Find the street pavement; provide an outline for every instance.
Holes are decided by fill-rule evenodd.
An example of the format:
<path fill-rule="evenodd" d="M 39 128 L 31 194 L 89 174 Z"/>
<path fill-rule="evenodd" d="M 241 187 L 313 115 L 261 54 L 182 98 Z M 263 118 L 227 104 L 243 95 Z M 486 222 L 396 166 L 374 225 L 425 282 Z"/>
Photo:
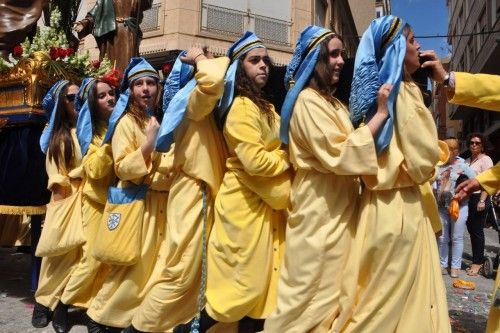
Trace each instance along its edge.
<path fill-rule="evenodd" d="M 31 260 L 29 255 L 16 253 L 14 248 L 0 248 L 0 333 L 45 333 L 54 332 L 51 326 L 40 329 L 33 328 L 30 323 L 34 300 L 30 288 L 30 266 Z M 487 317 L 491 303 L 491 294 L 493 287 L 494 279 L 487 279 L 482 276 L 470 277 L 466 275 L 465 271 L 461 271 L 460 278 L 476 283 L 476 289 L 471 291 L 453 288 L 452 280 L 448 274 L 443 276 L 446 285 L 449 311 L 453 332 L 462 332 L 481 333 L 485 331 Z M 494 257 L 500 250 L 500 246 L 498 242 L 498 233 L 492 229 L 485 229 L 486 239 L 486 256 Z M 71 333 L 82 333 L 87 332 L 84 322 L 84 311 L 71 308 L 69 318 L 72 324 Z M 470 241 L 467 231 L 465 231 L 464 240 L 465 240 L 463 268 L 467 267 L 470 263 L 471 257 L 471 250 Z"/>

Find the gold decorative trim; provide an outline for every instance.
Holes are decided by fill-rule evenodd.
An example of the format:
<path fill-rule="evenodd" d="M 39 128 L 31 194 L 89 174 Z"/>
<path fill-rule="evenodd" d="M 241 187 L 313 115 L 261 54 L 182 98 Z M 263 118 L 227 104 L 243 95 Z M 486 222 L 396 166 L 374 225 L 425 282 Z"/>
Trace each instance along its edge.
<path fill-rule="evenodd" d="M 16 206 L 4 205 L 0 205 L 0 214 L 13 215 L 41 215 L 45 214 L 46 210 L 46 206 L 45 205 L 41 206 Z"/>

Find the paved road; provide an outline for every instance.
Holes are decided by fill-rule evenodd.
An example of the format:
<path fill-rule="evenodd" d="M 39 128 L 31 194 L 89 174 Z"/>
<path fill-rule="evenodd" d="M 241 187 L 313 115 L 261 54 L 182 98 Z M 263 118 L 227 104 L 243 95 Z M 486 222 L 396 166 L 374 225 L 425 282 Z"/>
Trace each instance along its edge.
<path fill-rule="evenodd" d="M 30 278 L 29 271 L 30 259 L 28 255 L 15 253 L 14 249 L 2 248 L 0 254 L 0 333 L 22 333 L 26 332 L 41 333 L 54 332 L 51 326 L 43 329 L 36 329 L 31 326 L 30 322 L 33 305 L 33 298 L 30 290 Z M 485 331 L 487 316 L 491 302 L 489 296 L 492 290 L 494 281 L 481 276 L 468 277 L 463 271 L 459 277 L 476 282 L 477 286 L 476 290 L 466 291 L 452 287 L 452 280 L 447 274 L 444 278 L 447 287 L 448 301 L 453 332 L 464 332 L 481 333 Z M 486 235 L 486 255 L 492 256 L 500 250 L 498 242 L 498 234 L 493 229 L 485 229 Z M 73 325 L 70 333 L 82 333 L 87 332 L 83 320 L 83 312 L 76 309 L 71 309 L 70 318 Z M 467 231 L 465 237 L 464 262 L 464 268 L 470 263 L 471 255 L 470 242 Z"/>

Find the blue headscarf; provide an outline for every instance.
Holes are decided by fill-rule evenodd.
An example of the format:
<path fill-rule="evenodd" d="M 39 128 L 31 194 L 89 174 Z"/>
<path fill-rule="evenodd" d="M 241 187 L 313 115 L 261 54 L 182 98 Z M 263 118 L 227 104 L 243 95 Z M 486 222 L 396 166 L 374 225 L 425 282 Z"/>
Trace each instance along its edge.
<path fill-rule="evenodd" d="M 234 97 L 236 74 L 240 58 L 252 49 L 259 48 L 266 48 L 262 42 L 253 32 L 247 31 L 244 35 L 229 48 L 227 55 L 230 59 L 231 63 L 226 73 L 225 78 L 224 92 L 215 111 L 216 118 L 219 124 L 221 124 L 225 118 L 233 101 Z"/>
<path fill-rule="evenodd" d="M 70 82 L 66 80 L 60 80 L 53 85 L 47 93 L 43 99 L 42 106 L 45 111 L 46 115 L 49 120 L 49 122 L 47 126 L 43 132 L 40 138 L 40 146 L 43 153 L 46 154 L 48 148 L 54 125 L 56 116 L 59 99 L 61 92 Z"/>
<path fill-rule="evenodd" d="M 331 36 L 337 35 L 330 30 L 317 26 L 308 26 L 301 32 L 292 58 L 286 69 L 285 78 L 285 87 L 289 89 L 285 98 L 281 111 L 280 140 L 287 145 L 289 141 L 289 135 L 288 133 L 290 120 L 297 97 L 309 80 L 313 72 L 317 62 L 320 50 L 320 46 L 322 41 Z"/>
<path fill-rule="evenodd" d="M 124 73 L 124 77 L 120 87 L 120 95 L 118 100 L 110 117 L 106 134 L 103 140 L 103 144 L 108 143 L 112 136 L 117 123 L 127 108 L 130 94 L 130 88 L 135 80 L 145 77 L 152 77 L 159 80 L 159 76 L 156 70 L 142 57 L 133 57 L 130 61 Z"/>
<path fill-rule="evenodd" d="M 82 83 L 79 90 L 75 100 L 75 107 L 78 114 L 76 129 L 77 136 L 81 150 L 82 156 L 84 156 L 87 152 L 93 136 L 93 130 L 91 114 L 90 108 L 88 102 L 88 98 L 91 88 L 92 90 L 96 83 L 96 78 L 85 78 Z"/>
<path fill-rule="evenodd" d="M 363 35 L 357 51 L 350 97 L 350 106 L 351 120 L 355 126 L 365 117 L 367 121 L 375 114 L 377 106 L 377 96 L 378 90 L 383 83 L 393 84 L 393 88 L 387 101 L 389 113 L 389 117 L 376 135 L 375 142 L 377 153 L 383 152 L 389 144 L 392 136 L 395 116 L 394 108 L 403 74 L 404 59 L 406 51 L 406 39 L 402 32 L 405 24 L 401 19 L 395 16 L 389 15 L 374 20 Z"/>
<path fill-rule="evenodd" d="M 197 80 L 193 77 L 194 67 L 181 61 L 180 57 L 184 56 L 188 53 L 184 51 L 179 54 L 175 62 L 173 67 L 164 85 L 163 105 L 164 115 L 162 123 L 157 136 L 156 145 L 156 151 L 165 152 L 169 150 L 171 145 L 174 141 L 174 131 L 180 124 L 184 116 L 188 103 L 190 94 L 197 84 Z"/>

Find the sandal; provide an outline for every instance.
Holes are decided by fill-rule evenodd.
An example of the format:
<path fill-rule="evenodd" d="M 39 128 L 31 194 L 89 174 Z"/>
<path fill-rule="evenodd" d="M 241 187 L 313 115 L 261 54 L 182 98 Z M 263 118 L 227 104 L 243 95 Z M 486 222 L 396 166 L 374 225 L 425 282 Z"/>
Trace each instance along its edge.
<path fill-rule="evenodd" d="M 483 270 L 483 265 L 472 264 L 466 271 L 467 275 L 472 276 L 476 276 L 482 274 Z M 475 265 L 477 267 L 478 267 L 477 269 L 473 269 Z"/>

